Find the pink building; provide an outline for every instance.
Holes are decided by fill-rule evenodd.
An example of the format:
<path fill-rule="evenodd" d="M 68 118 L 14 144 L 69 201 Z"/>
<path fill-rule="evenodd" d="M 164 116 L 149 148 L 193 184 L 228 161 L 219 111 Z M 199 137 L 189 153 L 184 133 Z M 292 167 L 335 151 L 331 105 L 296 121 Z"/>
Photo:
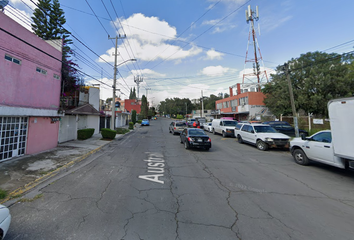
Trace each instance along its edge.
<path fill-rule="evenodd" d="M 48 150 L 57 146 L 60 115 L 58 111 L 60 103 L 61 70 L 62 44 L 61 40 L 47 42 L 38 37 L 1 12 L 0 13 L 0 127 L 0 162 L 16 156 L 20 156 L 26 154 L 32 154 Z"/>

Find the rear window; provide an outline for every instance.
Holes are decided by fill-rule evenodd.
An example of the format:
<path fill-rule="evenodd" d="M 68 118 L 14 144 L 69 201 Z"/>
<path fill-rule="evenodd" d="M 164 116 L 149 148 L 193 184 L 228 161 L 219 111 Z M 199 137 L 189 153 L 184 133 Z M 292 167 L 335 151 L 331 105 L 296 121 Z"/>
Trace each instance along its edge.
<path fill-rule="evenodd" d="M 177 121 L 176 126 L 186 126 L 186 123 L 184 122 L 178 122 Z"/>

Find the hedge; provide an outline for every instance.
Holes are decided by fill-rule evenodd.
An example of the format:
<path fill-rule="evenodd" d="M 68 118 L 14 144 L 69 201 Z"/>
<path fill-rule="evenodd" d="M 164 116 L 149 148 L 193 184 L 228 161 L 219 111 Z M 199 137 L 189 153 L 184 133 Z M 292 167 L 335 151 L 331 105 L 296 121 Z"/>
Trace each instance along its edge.
<path fill-rule="evenodd" d="M 129 122 L 129 129 L 134 129 L 134 123 L 133 122 Z"/>
<path fill-rule="evenodd" d="M 130 132 L 129 129 L 123 128 L 117 128 L 116 130 L 117 134 L 127 134 L 125 133 Z"/>
<path fill-rule="evenodd" d="M 84 129 L 81 129 L 77 131 L 77 138 L 80 140 L 84 140 L 89 138 L 92 137 L 93 133 L 94 134 L 95 129 L 93 128 L 88 128 Z"/>
<path fill-rule="evenodd" d="M 102 130 L 101 128 L 101 134 L 103 138 L 108 139 L 114 139 L 116 136 L 117 132 L 113 130 L 107 128 L 103 128 Z"/>

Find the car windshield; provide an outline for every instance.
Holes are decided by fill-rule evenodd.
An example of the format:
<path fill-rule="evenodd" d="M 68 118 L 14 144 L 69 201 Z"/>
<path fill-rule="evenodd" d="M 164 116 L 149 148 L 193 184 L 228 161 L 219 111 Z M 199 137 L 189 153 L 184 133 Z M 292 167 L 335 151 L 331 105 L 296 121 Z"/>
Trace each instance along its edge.
<path fill-rule="evenodd" d="M 224 126 L 236 126 L 237 122 L 235 121 L 224 121 Z"/>
<path fill-rule="evenodd" d="M 186 126 L 186 123 L 184 122 L 178 122 L 177 121 L 176 126 Z"/>
<path fill-rule="evenodd" d="M 269 126 L 254 126 L 255 131 L 258 133 L 277 133 L 277 131 L 273 128 Z"/>
<path fill-rule="evenodd" d="M 148 121 L 148 119 L 144 119 L 141 121 Z"/>
<path fill-rule="evenodd" d="M 191 129 L 193 130 L 189 130 L 189 135 L 205 135 L 204 131 L 195 129 Z"/>

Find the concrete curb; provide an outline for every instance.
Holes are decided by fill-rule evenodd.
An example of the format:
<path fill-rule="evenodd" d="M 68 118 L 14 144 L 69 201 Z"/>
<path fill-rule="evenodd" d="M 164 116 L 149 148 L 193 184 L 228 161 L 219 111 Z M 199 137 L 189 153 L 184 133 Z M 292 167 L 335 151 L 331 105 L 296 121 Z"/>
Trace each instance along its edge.
<path fill-rule="evenodd" d="M 66 170 L 67 169 L 71 166 L 85 159 L 96 152 L 100 150 L 105 146 L 114 141 L 118 139 L 116 138 L 111 141 L 110 141 L 103 145 L 98 147 L 99 148 L 94 149 L 79 157 L 56 169 L 42 176 L 31 182 L 30 182 L 23 186 L 18 188 L 15 190 L 9 193 L 7 197 L 1 200 L 0 204 L 3 204 L 8 201 L 20 195 L 22 195 L 50 178 L 55 176 L 62 171 Z M 119 138 L 124 137 L 124 136 L 129 134 L 134 131 L 131 131 L 119 137 Z M 19 200 L 21 199 L 20 197 Z"/>

